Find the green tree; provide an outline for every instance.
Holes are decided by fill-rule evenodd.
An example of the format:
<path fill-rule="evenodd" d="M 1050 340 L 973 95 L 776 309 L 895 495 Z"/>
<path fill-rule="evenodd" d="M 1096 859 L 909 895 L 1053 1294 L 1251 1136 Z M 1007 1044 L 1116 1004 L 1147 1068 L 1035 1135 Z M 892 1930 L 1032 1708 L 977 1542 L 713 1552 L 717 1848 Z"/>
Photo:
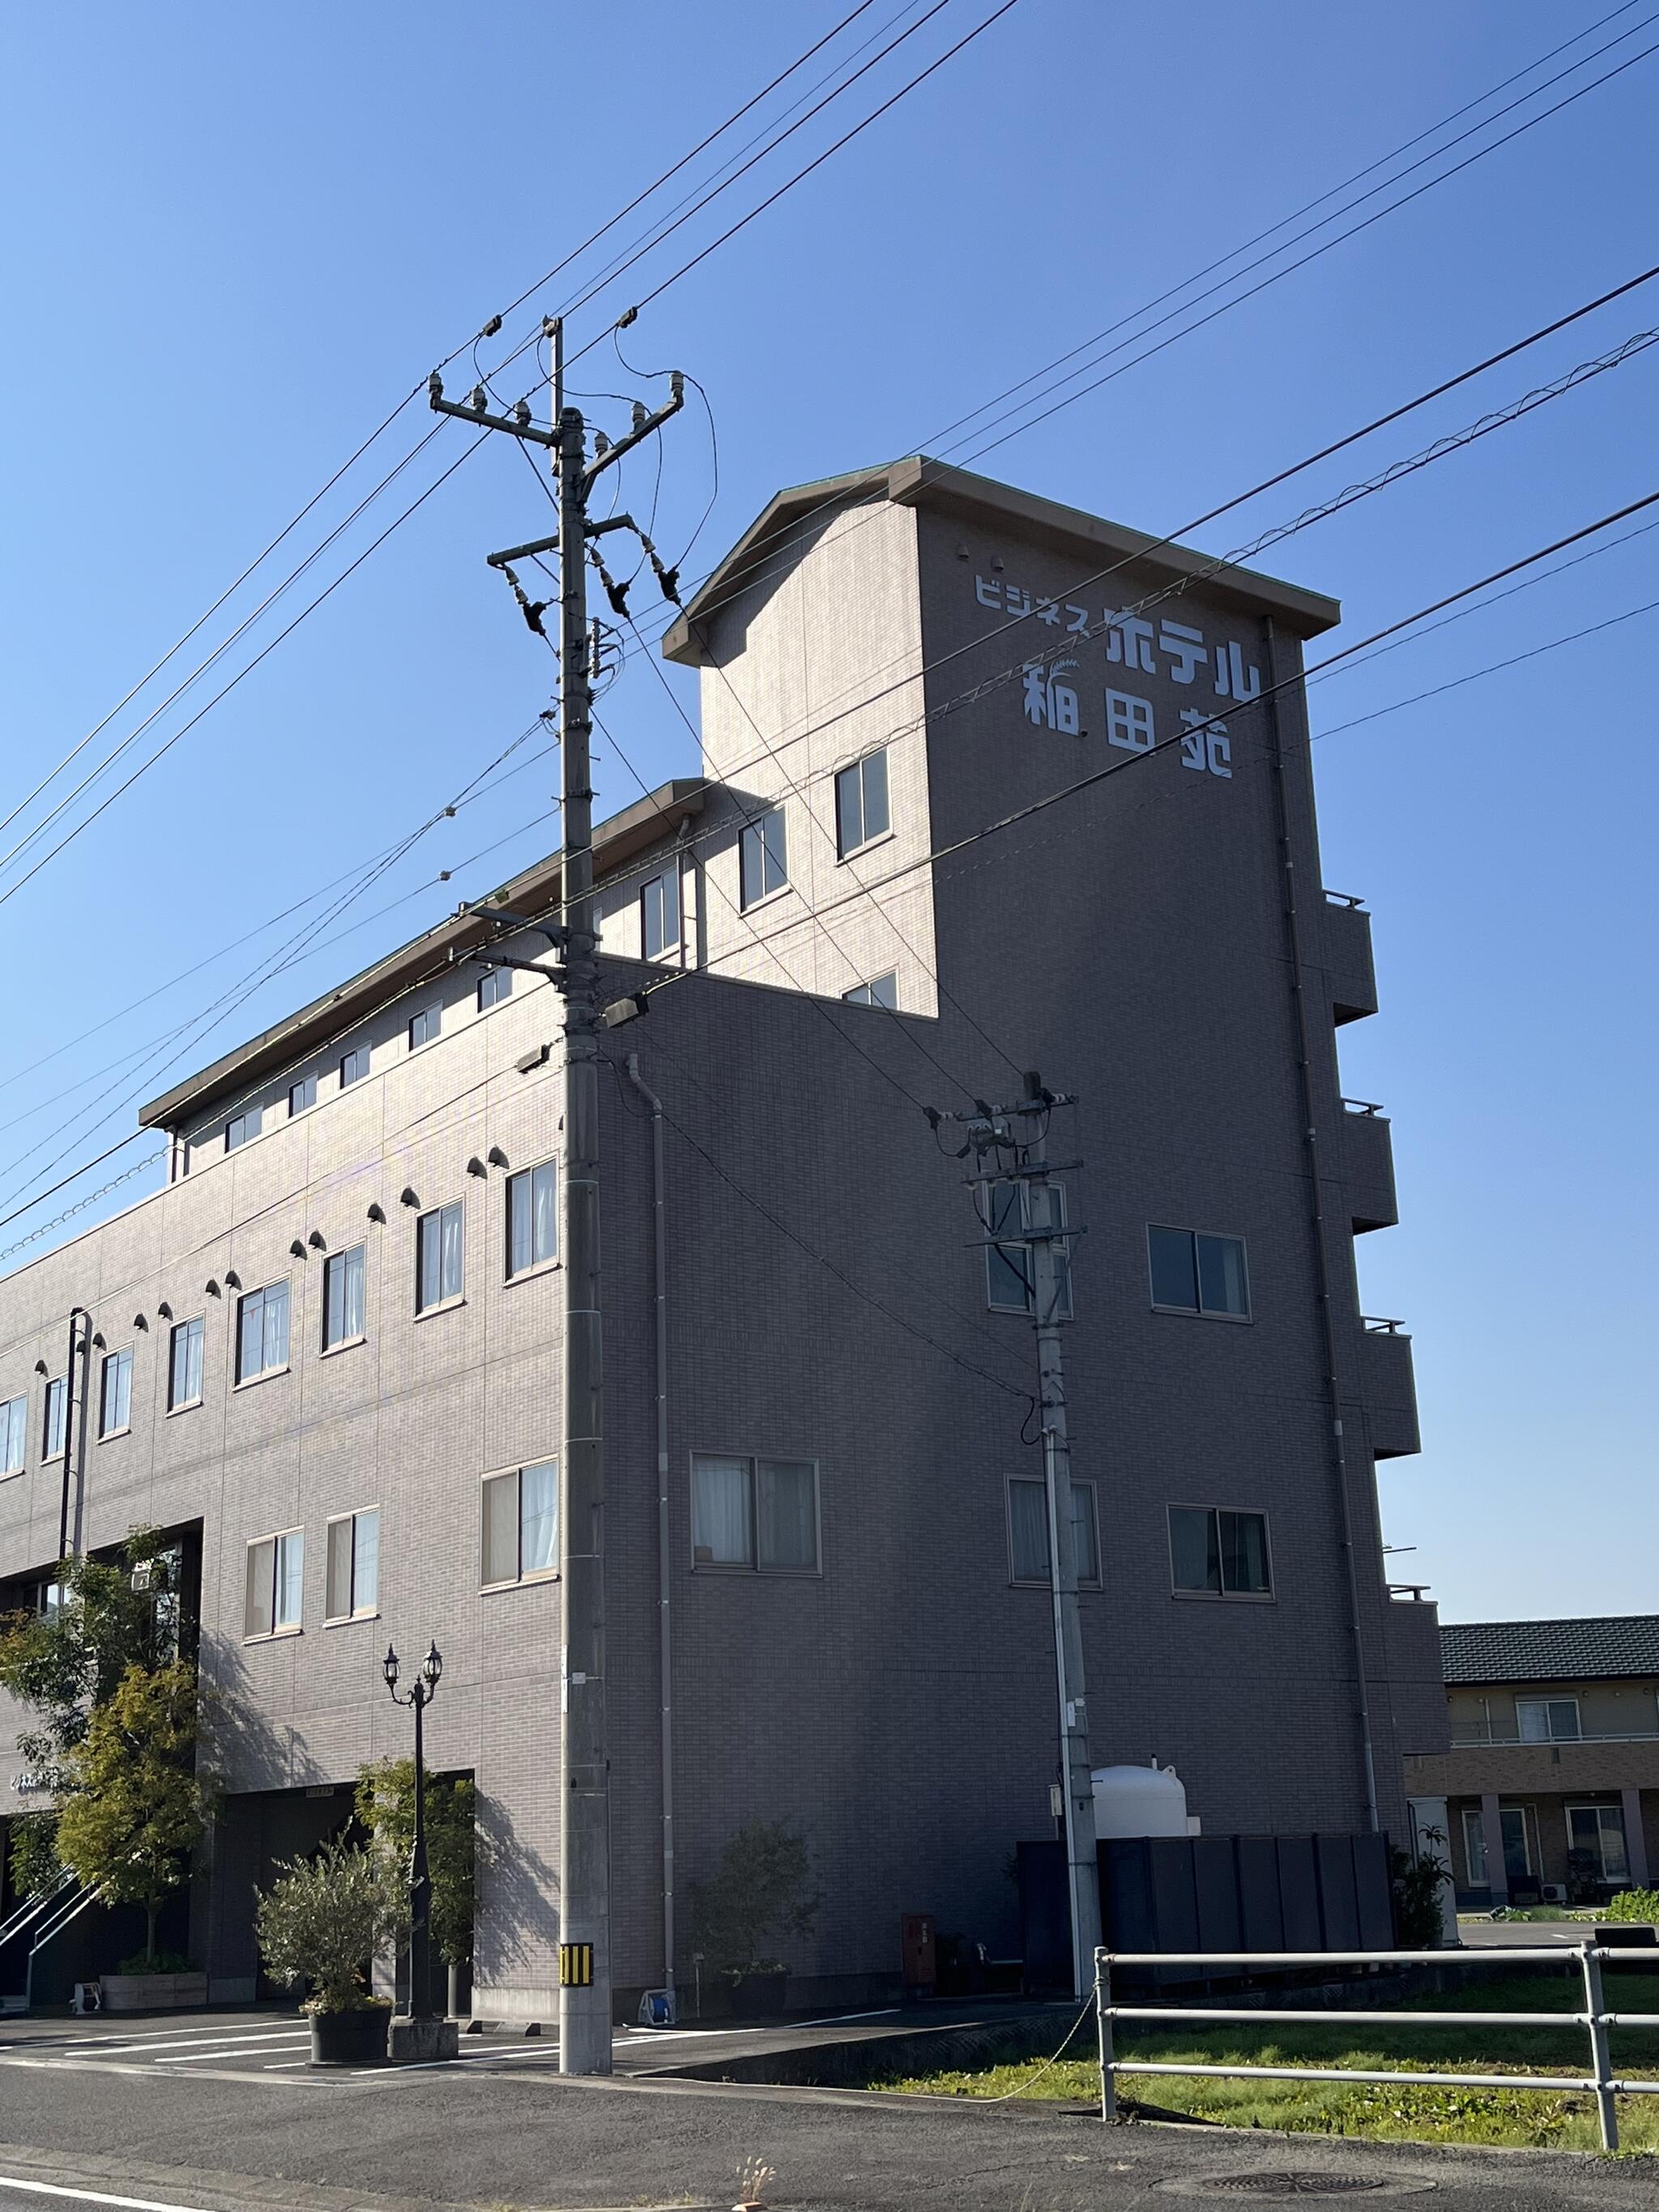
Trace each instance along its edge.
<path fill-rule="evenodd" d="M 424 1806 L 428 1873 L 432 1886 L 431 1934 L 447 1964 L 465 1965 L 472 1956 L 477 1858 L 476 1790 L 467 1778 L 436 1778 L 426 1777 Z M 414 1835 L 414 1759 L 386 1759 L 362 1766 L 356 1792 L 356 1815 L 393 1866 L 398 1879 L 406 1881 Z"/>
<path fill-rule="evenodd" d="M 748 1824 L 728 1841 L 717 1871 L 709 1880 L 691 1884 L 690 1897 L 694 1939 L 715 1966 L 734 1975 L 778 1970 L 784 1962 L 762 1955 L 768 1941 L 811 1932 L 821 1900 L 810 1888 L 810 1862 L 805 1841 L 787 1820 Z"/>
<path fill-rule="evenodd" d="M 207 1815 L 206 1794 L 194 1771 L 198 1685 L 193 1667 L 178 1662 L 152 1671 L 131 1663 L 107 1698 L 94 1705 L 79 1740 L 63 1759 L 64 1793 L 58 1819 L 57 1853 L 83 1884 L 98 1888 L 109 1902 L 141 1905 L 146 1914 L 145 1960 L 155 1958 L 156 1917 L 167 1895 L 186 1877 L 189 1855 L 202 1835 Z"/>
<path fill-rule="evenodd" d="M 312 1990 L 304 2008 L 313 2013 L 331 2014 L 362 2009 L 374 2002 L 365 1978 L 373 1959 L 401 1938 L 406 1916 L 406 1899 L 395 1867 L 386 1852 L 356 1847 L 336 1837 L 311 1860 L 284 1863 L 270 1891 L 257 1893 L 256 1927 L 260 1952 L 273 1978 L 287 1987 L 307 1982 Z"/>

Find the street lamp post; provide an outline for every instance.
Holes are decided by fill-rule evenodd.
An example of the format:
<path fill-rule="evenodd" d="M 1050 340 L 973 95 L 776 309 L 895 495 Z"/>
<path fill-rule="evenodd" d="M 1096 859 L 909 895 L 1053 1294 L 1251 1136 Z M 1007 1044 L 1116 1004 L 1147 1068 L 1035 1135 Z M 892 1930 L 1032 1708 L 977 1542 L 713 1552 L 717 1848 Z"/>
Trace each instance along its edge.
<path fill-rule="evenodd" d="M 434 1695 L 442 1671 L 442 1659 L 434 1641 L 407 1693 L 398 1693 L 399 1664 L 395 1649 L 389 1645 L 382 1669 L 394 1704 L 413 1707 L 415 1727 L 414 1771 L 414 1833 L 410 1867 L 410 1943 L 409 2037 L 402 2039 L 396 2024 L 392 2031 L 392 2056 L 401 2057 L 400 2040 L 408 2040 L 410 2057 L 454 2055 L 453 2047 L 443 2052 L 434 2048 L 438 2040 L 454 2045 L 454 2035 L 441 2014 L 433 2010 L 430 2000 L 430 1939 L 431 1887 L 425 1838 L 423 1713 Z"/>

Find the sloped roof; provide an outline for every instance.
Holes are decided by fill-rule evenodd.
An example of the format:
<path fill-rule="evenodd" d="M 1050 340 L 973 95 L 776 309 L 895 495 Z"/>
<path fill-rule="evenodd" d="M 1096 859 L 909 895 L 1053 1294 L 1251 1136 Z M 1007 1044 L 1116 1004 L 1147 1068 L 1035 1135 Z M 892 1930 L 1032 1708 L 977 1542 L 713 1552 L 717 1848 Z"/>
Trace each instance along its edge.
<path fill-rule="evenodd" d="M 1571 1679 L 1659 1675 L 1659 1613 L 1441 1625 L 1443 1675 L 1449 1686 L 1514 1681 L 1564 1681 Z"/>

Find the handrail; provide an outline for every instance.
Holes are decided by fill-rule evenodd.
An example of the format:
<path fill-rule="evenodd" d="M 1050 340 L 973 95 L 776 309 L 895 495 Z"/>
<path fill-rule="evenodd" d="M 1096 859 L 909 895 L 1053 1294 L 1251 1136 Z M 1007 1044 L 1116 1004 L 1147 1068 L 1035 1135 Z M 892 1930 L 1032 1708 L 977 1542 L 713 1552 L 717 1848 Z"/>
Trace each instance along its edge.
<path fill-rule="evenodd" d="M 75 1878 L 70 1869 L 61 1868 L 54 1882 L 46 1889 L 25 1900 L 0 1927 L 0 1949 L 3 1948 L 51 1905 L 64 1889 L 73 1884 Z"/>
<path fill-rule="evenodd" d="M 102 1886 L 88 1884 L 82 1887 L 51 1923 L 38 1934 L 31 1948 L 27 1962 L 24 2006 L 26 2011 L 32 2008 L 33 1963 L 36 1955 L 90 1905 L 97 1902 L 102 1894 Z"/>
<path fill-rule="evenodd" d="M 1340 1102 L 1345 1111 L 1358 1118 L 1370 1118 L 1381 1115 L 1383 1110 L 1380 1103 L 1365 1101 L 1344 1096 Z"/>
<path fill-rule="evenodd" d="M 1525 1738 L 1516 1735 L 1451 1735 L 1450 1742 L 1453 1749 L 1492 1747 L 1541 1749 L 1559 1749 L 1566 1745 L 1649 1742 L 1659 1741 L 1659 1730 L 1651 1729 L 1637 1731 L 1585 1731 L 1577 1735 L 1544 1738 Z"/>
<path fill-rule="evenodd" d="M 1622 2079 L 1613 2073 L 1607 2032 L 1610 2027 L 1659 2027 L 1659 2015 L 1621 2014 L 1606 2010 L 1601 1973 L 1602 1960 L 1631 1960 L 1631 1952 L 1588 1942 L 1571 1948 L 1506 1947 L 1503 1951 L 1425 1950 L 1302 1952 L 1096 1952 L 1095 1996 L 1103 2124 L 1116 2119 L 1116 2077 L 1121 2074 L 1242 2077 L 1492 2089 L 1575 2090 L 1595 2094 L 1603 2148 L 1619 2148 L 1616 2094 L 1659 2094 L 1659 2081 Z M 1113 2026 L 1118 2019 L 1263 2023 L 1276 2021 L 1331 2025 L 1330 2009 L 1115 2004 L 1110 1996 L 1113 1966 L 1243 1966 L 1269 1968 L 1334 1964 L 1477 1966 L 1559 1963 L 1577 1957 L 1583 1979 L 1584 2008 L 1571 2013 L 1408 2013 L 1401 2008 L 1364 2007 L 1367 2021 L 1387 2027 L 1443 2022 L 1477 2027 L 1580 2027 L 1589 2034 L 1592 2071 L 1583 2078 L 1540 2073 L 1478 2074 L 1120 2058 L 1115 2052 Z"/>
<path fill-rule="evenodd" d="M 1345 894 L 1325 888 L 1322 894 L 1326 902 L 1351 909 L 1362 910 L 1364 905 L 1364 900 L 1361 896 Z"/>
<path fill-rule="evenodd" d="M 1401 1319 L 1370 1316 L 1362 1314 L 1360 1317 L 1366 1334 L 1395 1335 L 1404 1331 L 1405 1324 Z"/>

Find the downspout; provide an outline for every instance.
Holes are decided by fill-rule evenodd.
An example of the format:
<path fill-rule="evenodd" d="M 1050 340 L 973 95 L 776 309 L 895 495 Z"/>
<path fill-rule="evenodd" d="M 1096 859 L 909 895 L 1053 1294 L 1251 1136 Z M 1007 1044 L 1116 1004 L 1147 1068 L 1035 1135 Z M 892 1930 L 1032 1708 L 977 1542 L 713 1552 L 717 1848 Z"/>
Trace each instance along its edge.
<path fill-rule="evenodd" d="M 1269 673 L 1274 686 L 1267 701 L 1272 743 L 1283 896 L 1311 1211 L 1310 1216 L 1327 1389 L 1330 1409 L 1333 1470 L 1337 1494 L 1340 1540 L 1344 1556 L 1368 1827 L 1374 1833 L 1380 1831 L 1373 1735 L 1341 1400 L 1337 1336 L 1324 1208 L 1296 872 L 1291 846 L 1282 728 L 1276 691 L 1278 678 L 1275 628 L 1269 617 L 1264 623 Z"/>
<path fill-rule="evenodd" d="M 674 1817 L 671 1613 L 666 1254 L 665 1200 L 665 1175 L 663 1106 L 640 1075 L 638 1054 L 629 1053 L 625 1065 L 629 1079 L 651 1109 L 653 1122 L 653 1239 L 654 1269 L 655 1389 L 658 1498 L 659 1718 L 661 1821 L 663 1987 L 669 1994 L 672 2020 L 675 1980 Z"/>
<path fill-rule="evenodd" d="M 70 1557 L 70 1503 L 72 1466 L 78 1474 L 79 1466 L 75 1450 L 75 1365 L 81 1337 L 76 1323 L 84 1317 L 90 1327 L 91 1316 L 87 1310 L 76 1305 L 70 1308 L 64 1386 L 64 1462 L 60 1508 L 60 1534 L 57 1557 L 60 1563 Z M 86 1391 L 86 1376 L 82 1378 L 83 1416 Z"/>

